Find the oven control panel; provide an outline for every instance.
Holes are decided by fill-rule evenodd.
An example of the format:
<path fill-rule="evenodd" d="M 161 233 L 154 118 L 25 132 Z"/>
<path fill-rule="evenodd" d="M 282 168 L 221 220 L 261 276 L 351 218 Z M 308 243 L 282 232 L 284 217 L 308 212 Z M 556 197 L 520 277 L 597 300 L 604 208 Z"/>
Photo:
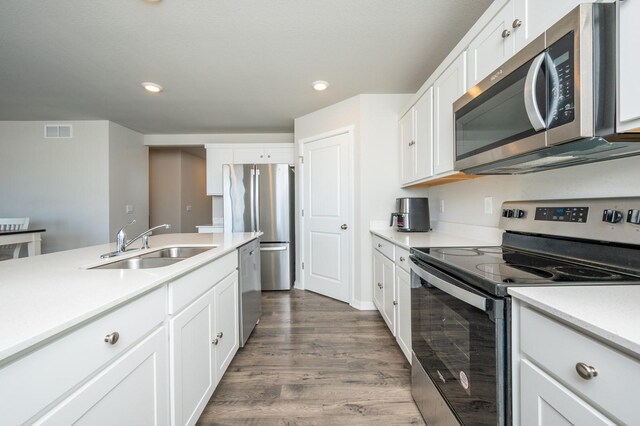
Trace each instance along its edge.
<path fill-rule="evenodd" d="M 517 201 L 505 201 L 502 206 L 501 216 L 499 222 L 499 227 L 506 231 L 536 234 L 640 245 L 640 197 L 622 197 L 618 198 L 572 199 Z"/>
<path fill-rule="evenodd" d="M 544 221 L 571 222 L 582 223 L 586 223 L 589 209 L 588 207 L 537 207 L 535 213 L 535 220 Z"/>

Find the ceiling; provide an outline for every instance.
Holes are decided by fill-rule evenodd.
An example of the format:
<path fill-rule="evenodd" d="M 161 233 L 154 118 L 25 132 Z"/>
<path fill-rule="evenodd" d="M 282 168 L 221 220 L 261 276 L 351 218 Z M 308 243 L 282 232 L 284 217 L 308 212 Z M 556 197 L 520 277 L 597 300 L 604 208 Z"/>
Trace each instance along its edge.
<path fill-rule="evenodd" d="M 361 93 L 414 93 L 490 4 L 490 0 L 165 0 L 155 3 L 138 0 L 23 0 L 2 2 L 0 9 L 0 120 L 110 120 L 145 134 L 292 132 L 295 118 Z M 143 80 L 162 84 L 164 91 L 158 94 L 146 93 L 141 86 Z M 331 86 L 324 92 L 312 91 L 311 82 L 325 79 Z"/>

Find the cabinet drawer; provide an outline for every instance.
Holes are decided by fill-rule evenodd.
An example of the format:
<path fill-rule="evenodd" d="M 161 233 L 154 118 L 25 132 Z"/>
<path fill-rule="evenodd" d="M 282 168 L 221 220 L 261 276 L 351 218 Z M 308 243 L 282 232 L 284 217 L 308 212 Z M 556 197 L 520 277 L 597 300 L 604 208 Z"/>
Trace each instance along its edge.
<path fill-rule="evenodd" d="M 632 404 L 620 395 L 633 395 L 640 379 L 640 362 L 597 341 L 569 327 L 559 323 L 528 308 L 522 308 L 520 322 L 521 350 L 529 358 L 569 388 L 604 412 L 608 413 L 623 423 L 632 424 L 640 418 L 640 404 Z M 587 380 L 581 377 L 576 370 L 576 365 L 581 362 L 593 367 L 597 372 L 597 376 Z"/>
<path fill-rule="evenodd" d="M 165 288 L 162 287 L 61 337 L 49 344 L 19 359 L 0 370 L 0 399 L 5 407 L 11 407 L 11 410 L 0 410 L 0 424 L 22 424 L 42 410 L 76 387 L 95 372 L 150 332 L 154 327 L 163 322 L 166 316 L 166 305 Z M 118 331 L 119 339 L 114 345 L 104 341 L 106 334 Z"/>
<path fill-rule="evenodd" d="M 410 267 L 408 263 L 409 257 L 409 251 L 406 250 L 400 247 L 395 247 L 395 265 L 398 266 L 407 272 L 410 273 Z"/>
<path fill-rule="evenodd" d="M 236 270 L 238 265 L 238 259 L 237 250 L 234 251 L 199 268 L 177 279 L 169 284 L 169 290 L 168 295 L 169 299 L 168 306 L 169 314 L 174 314 L 184 308 L 198 297 L 214 286 L 218 282 Z"/>
<path fill-rule="evenodd" d="M 394 259 L 395 245 L 377 236 L 372 235 L 373 241 L 373 248 L 379 251 L 388 258 L 393 261 Z"/>

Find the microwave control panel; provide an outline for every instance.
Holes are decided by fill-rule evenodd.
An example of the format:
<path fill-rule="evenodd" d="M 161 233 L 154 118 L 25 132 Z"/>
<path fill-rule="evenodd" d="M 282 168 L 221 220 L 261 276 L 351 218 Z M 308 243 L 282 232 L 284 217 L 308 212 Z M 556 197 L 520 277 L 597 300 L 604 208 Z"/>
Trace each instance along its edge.
<path fill-rule="evenodd" d="M 574 32 L 570 32 L 556 42 L 547 49 L 547 53 L 550 60 L 547 66 L 548 106 L 548 110 L 547 128 L 554 128 L 572 122 L 575 117 L 574 89 L 575 85 L 574 66 Z"/>

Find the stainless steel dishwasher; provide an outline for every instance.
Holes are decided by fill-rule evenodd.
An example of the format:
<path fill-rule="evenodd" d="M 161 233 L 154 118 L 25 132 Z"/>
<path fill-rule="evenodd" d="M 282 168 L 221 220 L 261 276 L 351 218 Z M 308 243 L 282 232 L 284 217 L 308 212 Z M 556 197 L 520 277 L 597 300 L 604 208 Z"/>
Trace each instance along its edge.
<path fill-rule="evenodd" d="M 260 245 L 258 239 L 255 239 L 239 248 L 239 299 L 240 327 L 240 347 L 244 346 L 254 328 L 259 321 L 261 314 L 261 292 Z"/>

